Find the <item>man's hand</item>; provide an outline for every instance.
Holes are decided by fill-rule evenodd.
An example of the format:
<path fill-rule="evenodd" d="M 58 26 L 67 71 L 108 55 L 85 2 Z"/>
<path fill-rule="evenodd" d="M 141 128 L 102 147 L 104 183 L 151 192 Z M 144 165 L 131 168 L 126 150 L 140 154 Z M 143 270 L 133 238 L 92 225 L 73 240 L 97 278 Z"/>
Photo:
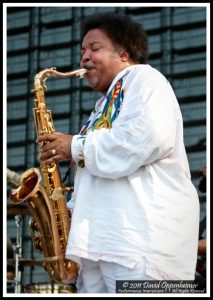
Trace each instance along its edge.
<path fill-rule="evenodd" d="M 51 164 L 51 163 L 63 160 L 70 160 L 72 159 L 71 150 L 72 135 L 67 135 L 57 132 L 55 132 L 51 134 L 46 134 L 39 137 L 39 138 L 35 141 L 40 144 L 40 151 L 39 160 L 43 163 L 47 164 Z"/>

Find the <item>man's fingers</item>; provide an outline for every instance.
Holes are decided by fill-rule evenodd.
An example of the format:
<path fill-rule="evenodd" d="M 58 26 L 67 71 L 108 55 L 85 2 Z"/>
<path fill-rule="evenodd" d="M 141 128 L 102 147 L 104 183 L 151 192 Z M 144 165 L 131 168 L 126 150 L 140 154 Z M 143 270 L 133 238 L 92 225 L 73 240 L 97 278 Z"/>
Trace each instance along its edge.
<path fill-rule="evenodd" d="M 39 136 L 36 140 L 37 143 L 47 142 L 51 142 L 55 140 L 56 139 L 58 135 L 62 135 L 62 134 L 58 132 L 55 132 L 51 134 L 47 134 Z"/>

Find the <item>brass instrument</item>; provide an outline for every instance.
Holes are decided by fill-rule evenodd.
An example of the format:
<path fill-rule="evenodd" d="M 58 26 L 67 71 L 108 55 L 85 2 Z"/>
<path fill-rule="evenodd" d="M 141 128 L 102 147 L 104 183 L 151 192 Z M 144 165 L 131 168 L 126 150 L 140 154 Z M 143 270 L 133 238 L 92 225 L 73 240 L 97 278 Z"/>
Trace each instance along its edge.
<path fill-rule="evenodd" d="M 41 183 L 40 169 L 34 168 L 29 169 L 22 174 L 22 181 L 19 187 L 11 191 L 11 201 L 18 203 L 26 202 L 29 207 L 32 218 L 30 222 L 30 226 L 33 243 L 35 248 L 43 252 L 44 256 L 44 263 L 43 265 L 53 280 L 59 283 L 66 284 L 74 283 L 77 276 L 78 268 L 76 262 L 65 259 L 65 253 L 71 222 L 71 216 L 67 206 L 58 163 L 53 163 L 46 165 L 41 163 L 40 167 L 43 175 L 44 183 L 44 187 Z M 87 71 L 86 69 L 81 69 L 66 73 L 57 72 L 55 68 L 47 68 L 37 74 L 34 81 L 34 90 L 35 96 L 33 112 L 37 137 L 46 134 L 52 134 L 55 130 L 53 124 L 51 111 L 47 109 L 45 102 L 45 97 L 44 92 L 46 89 L 45 83 L 48 78 L 53 77 L 58 77 L 67 78 L 76 76 L 82 78 Z"/>

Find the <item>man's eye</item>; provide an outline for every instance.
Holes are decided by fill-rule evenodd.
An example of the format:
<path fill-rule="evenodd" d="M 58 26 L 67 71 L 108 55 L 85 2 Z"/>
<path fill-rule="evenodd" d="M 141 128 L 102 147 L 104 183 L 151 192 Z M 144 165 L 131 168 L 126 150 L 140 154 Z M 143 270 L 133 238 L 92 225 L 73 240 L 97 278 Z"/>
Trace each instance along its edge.
<path fill-rule="evenodd" d="M 92 51 L 97 51 L 101 48 L 93 48 Z"/>

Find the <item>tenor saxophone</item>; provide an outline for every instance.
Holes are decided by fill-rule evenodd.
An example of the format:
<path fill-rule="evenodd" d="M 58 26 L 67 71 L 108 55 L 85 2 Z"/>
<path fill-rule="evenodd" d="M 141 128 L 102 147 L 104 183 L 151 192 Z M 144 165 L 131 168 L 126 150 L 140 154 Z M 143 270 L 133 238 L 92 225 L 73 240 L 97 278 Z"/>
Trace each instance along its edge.
<path fill-rule="evenodd" d="M 78 265 L 73 261 L 65 258 L 65 252 L 71 224 L 71 214 L 67 207 L 64 189 L 61 178 L 59 164 L 54 162 L 48 165 L 41 163 L 40 166 L 44 184 L 42 184 L 42 178 L 38 168 L 30 168 L 22 174 L 22 180 L 19 187 L 11 190 L 11 201 L 17 203 L 27 202 L 32 217 L 30 221 L 30 227 L 32 239 L 35 248 L 43 252 L 44 260 L 43 267 L 49 274 L 52 280 L 61 284 L 65 284 L 75 283 L 78 271 Z M 58 72 L 55 68 L 48 68 L 39 72 L 34 79 L 34 90 L 35 96 L 33 112 L 36 132 L 38 137 L 45 134 L 51 134 L 55 131 L 51 111 L 46 108 L 45 91 L 47 88 L 45 84 L 46 80 L 51 77 L 62 77 L 60 78 L 78 77 L 82 78 L 87 71 L 86 69 L 81 69 L 65 73 Z"/>

